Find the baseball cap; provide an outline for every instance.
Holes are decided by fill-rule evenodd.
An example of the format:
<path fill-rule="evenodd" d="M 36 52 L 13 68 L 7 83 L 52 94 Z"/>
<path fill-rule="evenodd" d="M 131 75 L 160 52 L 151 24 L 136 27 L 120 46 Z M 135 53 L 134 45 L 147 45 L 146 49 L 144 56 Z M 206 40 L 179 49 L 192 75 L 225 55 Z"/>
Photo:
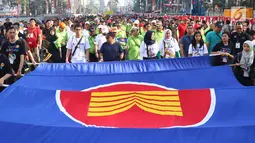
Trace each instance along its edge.
<path fill-rule="evenodd" d="M 223 23 L 221 21 L 217 21 L 215 25 L 217 27 L 222 28 L 223 27 Z"/>
<path fill-rule="evenodd" d="M 89 24 L 90 26 L 90 22 L 86 21 L 88 22 L 85 22 L 85 24 Z"/>
<path fill-rule="evenodd" d="M 188 21 L 188 17 L 184 16 L 186 17 L 183 17 L 184 22 L 185 21 Z"/>
<path fill-rule="evenodd" d="M 138 30 L 140 30 L 136 27 L 132 27 L 131 30 L 131 31 Z"/>
<path fill-rule="evenodd" d="M 65 29 L 66 28 L 66 24 L 64 22 L 60 22 L 62 23 L 59 23 L 59 27 L 62 29 Z"/>
<path fill-rule="evenodd" d="M 195 24 L 194 27 L 194 29 L 198 29 L 202 27 L 201 26 L 200 24 Z"/>
<path fill-rule="evenodd" d="M 102 33 L 108 33 L 109 32 L 108 27 L 104 26 L 102 26 Z"/>
<path fill-rule="evenodd" d="M 140 21 L 136 20 L 135 19 L 134 24 L 139 24 L 139 22 Z"/>
<path fill-rule="evenodd" d="M 104 26 L 103 25 L 99 25 L 98 28 L 98 29 L 102 29 Z"/>
<path fill-rule="evenodd" d="M 114 39 L 115 35 L 113 32 L 109 32 L 107 35 L 107 37 L 113 37 Z"/>

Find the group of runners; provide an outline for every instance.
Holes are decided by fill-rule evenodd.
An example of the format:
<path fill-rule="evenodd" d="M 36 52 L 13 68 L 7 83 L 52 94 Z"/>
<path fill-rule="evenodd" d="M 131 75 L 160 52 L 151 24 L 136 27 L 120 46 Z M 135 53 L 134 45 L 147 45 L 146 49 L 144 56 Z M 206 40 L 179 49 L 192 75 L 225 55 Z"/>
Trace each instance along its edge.
<path fill-rule="evenodd" d="M 157 18 L 136 16 L 122 16 L 116 15 L 114 16 L 87 16 L 75 18 L 70 18 L 40 21 L 32 18 L 28 21 L 21 21 L 13 23 L 8 19 L 4 22 L 0 22 L 0 41 L 1 45 L 0 56 L 0 86 L 5 83 L 10 84 L 16 80 L 12 77 L 18 77 L 29 70 L 28 65 L 35 66 L 42 62 L 55 63 L 77 63 L 100 62 L 135 60 L 149 60 L 191 57 L 217 55 L 213 59 L 214 65 L 223 65 L 230 64 L 233 68 L 234 73 L 239 82 L 247 86 L 254 85 L 254 66 L 255 22 L 248 20 L 237 21 L 225 20 L 217 20 L 193 19 L 188 16 L 183 16 L 180 18 L 173 17 L 169 19 L 162 17 Z"/>

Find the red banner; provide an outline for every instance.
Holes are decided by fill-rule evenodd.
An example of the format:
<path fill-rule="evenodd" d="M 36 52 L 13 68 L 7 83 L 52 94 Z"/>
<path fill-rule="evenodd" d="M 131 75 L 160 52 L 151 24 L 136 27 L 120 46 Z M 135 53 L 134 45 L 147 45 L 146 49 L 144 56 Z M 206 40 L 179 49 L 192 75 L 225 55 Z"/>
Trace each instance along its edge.
<path fill-rule="evenodd" d="M 153 8 L 155 4 L 155 0 L 152 0 L 152 6 Z"/>
<path fill-rule="evenodd" d="M 71 4 L 70 0 L 68 0 L 68 7 L 66 8 L 71 9 Z"/>

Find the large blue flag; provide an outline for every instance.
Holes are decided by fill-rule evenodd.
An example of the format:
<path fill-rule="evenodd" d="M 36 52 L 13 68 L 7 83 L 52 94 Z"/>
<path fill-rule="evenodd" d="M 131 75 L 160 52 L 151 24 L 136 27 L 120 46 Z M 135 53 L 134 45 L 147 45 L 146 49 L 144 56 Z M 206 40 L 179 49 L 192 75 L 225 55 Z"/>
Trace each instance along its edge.
<path fill-rule="evenodd" d="M 154 143 L 223 143 L 227 142 L 236 143 L 253 143 L 255 140 L 255 112 L 254 97 L 255 87 L 244 87 L 238 83 L 233 74 L 229 66 L 211 67 L 208 57 L 200 57 L 198 58 L 176 59 L 170 60 L 136 61 L 104 63 L 86 64 L 42 64 L 33 72 L 27 75 L 1 93 L 0 98 L 0 135 L 1 143 L 53 143 L 57 142 L 66 143 Z"/>

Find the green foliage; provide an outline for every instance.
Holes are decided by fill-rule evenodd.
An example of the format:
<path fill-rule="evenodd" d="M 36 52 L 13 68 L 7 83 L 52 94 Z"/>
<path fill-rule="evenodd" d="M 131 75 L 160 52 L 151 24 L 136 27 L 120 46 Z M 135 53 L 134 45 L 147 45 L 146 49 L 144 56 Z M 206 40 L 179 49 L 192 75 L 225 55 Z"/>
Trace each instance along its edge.
<path fill-rule="evenodd" d="M 213 3 L 214 8 L 215 6 L 216 5 L 217 5 L 222 8 L 225 6 L 225 0 L 214 0 Z"/>

